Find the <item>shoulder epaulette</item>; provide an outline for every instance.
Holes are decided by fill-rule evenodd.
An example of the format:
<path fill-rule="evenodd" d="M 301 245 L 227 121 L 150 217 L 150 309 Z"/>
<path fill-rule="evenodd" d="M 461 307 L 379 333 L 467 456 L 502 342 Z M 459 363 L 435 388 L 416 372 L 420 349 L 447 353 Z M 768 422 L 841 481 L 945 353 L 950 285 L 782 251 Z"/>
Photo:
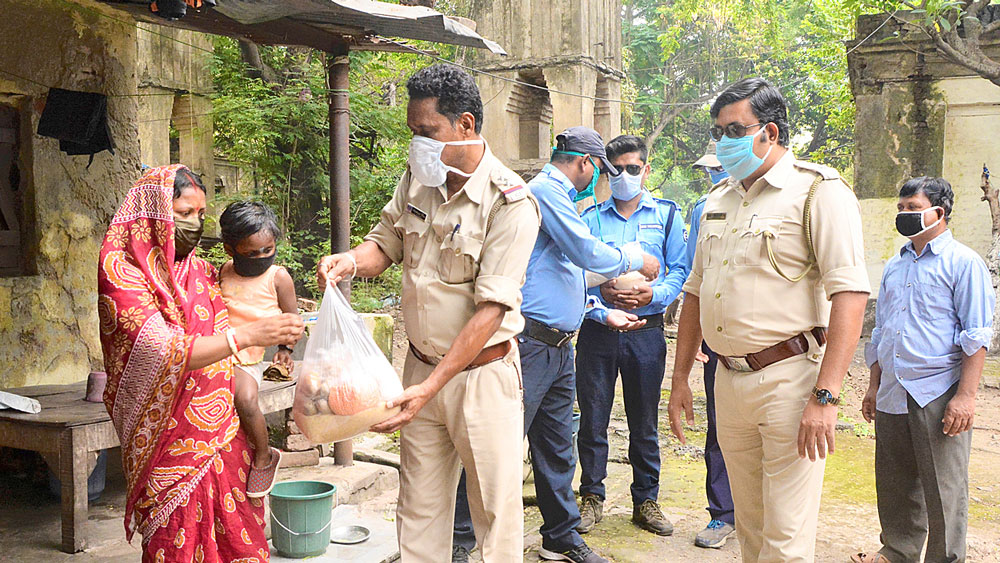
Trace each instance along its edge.
<path fill-rule="evenodd" d="M 842 179 L 841 176 L 837 170 L 831 167 L 821 164 L 806 161 L 796 160 L 793 165 L 798 168 L 812 172 L 821 176 L 825 180 L 833 180 Z"/>
<path fill-rule="evenodd" d="M 503 168 L 494 168 L 490 175 L 491 182 L 504 196 L 506 201 L 510 203 L 518 201 L 527 197 L 529 191 L 524 182 L 515 174 Z"/>

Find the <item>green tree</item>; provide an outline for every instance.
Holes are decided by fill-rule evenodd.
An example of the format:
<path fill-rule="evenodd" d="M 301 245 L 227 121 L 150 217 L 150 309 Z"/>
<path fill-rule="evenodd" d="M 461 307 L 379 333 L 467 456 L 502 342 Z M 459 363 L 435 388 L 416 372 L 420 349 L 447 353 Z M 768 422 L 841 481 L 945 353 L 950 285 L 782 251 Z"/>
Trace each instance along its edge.
<path fill-rule="evenodd" d="M 709 186 L 703 175 L 690 169 L 690 164 L 702 155 L 709 139 L 706 131 L 711 125 L 708 104 L 723 87 L 737 80 L 752 76 L 763 76 L 781 89 L 789 103 L 792 143 L 798 157 L 827 163 L 850 175 L 854 118 L 843 41 L 851 37 L 858 8 L 846 9 L 842 0 L 803 0 L 755 2 L 624 0 L 623 37 L 630 85 L 626 90 L 634 93 L 635 106 L 627 114 L 626 129 L 645 138 L 652 149 L 653 188 L 686 207 Z"/>

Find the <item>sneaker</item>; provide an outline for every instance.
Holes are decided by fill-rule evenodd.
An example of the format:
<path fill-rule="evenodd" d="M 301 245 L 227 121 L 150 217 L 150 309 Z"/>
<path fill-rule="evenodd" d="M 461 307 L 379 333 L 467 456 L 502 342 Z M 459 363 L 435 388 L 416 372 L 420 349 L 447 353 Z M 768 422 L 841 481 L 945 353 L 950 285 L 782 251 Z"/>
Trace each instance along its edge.
<path fill-rule="evenodd" d="M 469 563 L 470 552 L 463 546 L 456 545 L 453 546 L 452 557 L 451 559 L 452 563 Z"/>
<path fill-rule="evenodd" d="M 634 507 L 632 521 L 640 527 L 660 536 L 668 536 L 672 534 L 673 530 L 672 523 L 664 516 L 657 503 L 651 499 L 647 499 L 638 506 Z"/>
<path fill-rule="evenodd" d="M 584 494 L 581 500 L 580 509 L 581 522 L 576 529 L 578 533 L 584 534 L 592 530 L 598 522 L 600 522 L 603 516 L 603 500 L 596 495 L 590 494 Z"/>
<path fill-rule="evenodd" d="M 538 553 L 541 560 L 556 561 L 567 561 L 575 563 L 609 563 L 606 559 L 593 552 L 585 543 L 581 544 L 563 552 L 554 552 L 540 547 Z"/>
<path fill-rule="evenodd" d="M 713 519 L 707 526 L 707 527 L 697 534 L 694 542 L 697 547 L 708 548 L 721 548 L 735 531 L 735 527 L 733 525 L 717 519 Z"/>

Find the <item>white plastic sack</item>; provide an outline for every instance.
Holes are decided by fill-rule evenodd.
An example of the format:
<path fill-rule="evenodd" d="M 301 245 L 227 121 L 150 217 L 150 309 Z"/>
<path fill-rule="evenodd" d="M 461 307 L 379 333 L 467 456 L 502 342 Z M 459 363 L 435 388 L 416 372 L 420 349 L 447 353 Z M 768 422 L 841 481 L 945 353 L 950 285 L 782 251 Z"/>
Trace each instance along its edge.
<path fill-rule="evenodd" d="M 305 436 L 315 443 L 327 443 L 349 439 L 366 431 L 372 425 L 385 421 L 399 412 L 401 408 L 386 409 L 386 401 L 400 395 L 403 391 L 398 375 L 369 333 L 362 319 L 354 312 L 341 292 L 332 286 L 327 286 L 315 326 L 311 329 L 296 389 L 293 410 L 294 420 Z"/>

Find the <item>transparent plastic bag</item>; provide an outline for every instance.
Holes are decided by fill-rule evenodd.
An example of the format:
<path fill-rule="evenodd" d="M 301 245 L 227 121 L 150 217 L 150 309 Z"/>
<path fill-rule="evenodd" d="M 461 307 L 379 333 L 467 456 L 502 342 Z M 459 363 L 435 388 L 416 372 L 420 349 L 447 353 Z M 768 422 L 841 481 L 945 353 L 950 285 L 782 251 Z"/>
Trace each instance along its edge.
<path fill-rule="evenodd" d="M 362 319 L 354 312 L 341 292 L 331 285 L 326 290 L 315 326 L 311 329 L 300 371 L 292 410 L 295 422 L 307 438 L 315 443 L 327 443 L 349 439 L 365 431 L 372 425 L 385 421 L 399 412 L 401 408 L 386 409 L 386 401 L 404 392 L 398 375 L 369 333 Z"/>

